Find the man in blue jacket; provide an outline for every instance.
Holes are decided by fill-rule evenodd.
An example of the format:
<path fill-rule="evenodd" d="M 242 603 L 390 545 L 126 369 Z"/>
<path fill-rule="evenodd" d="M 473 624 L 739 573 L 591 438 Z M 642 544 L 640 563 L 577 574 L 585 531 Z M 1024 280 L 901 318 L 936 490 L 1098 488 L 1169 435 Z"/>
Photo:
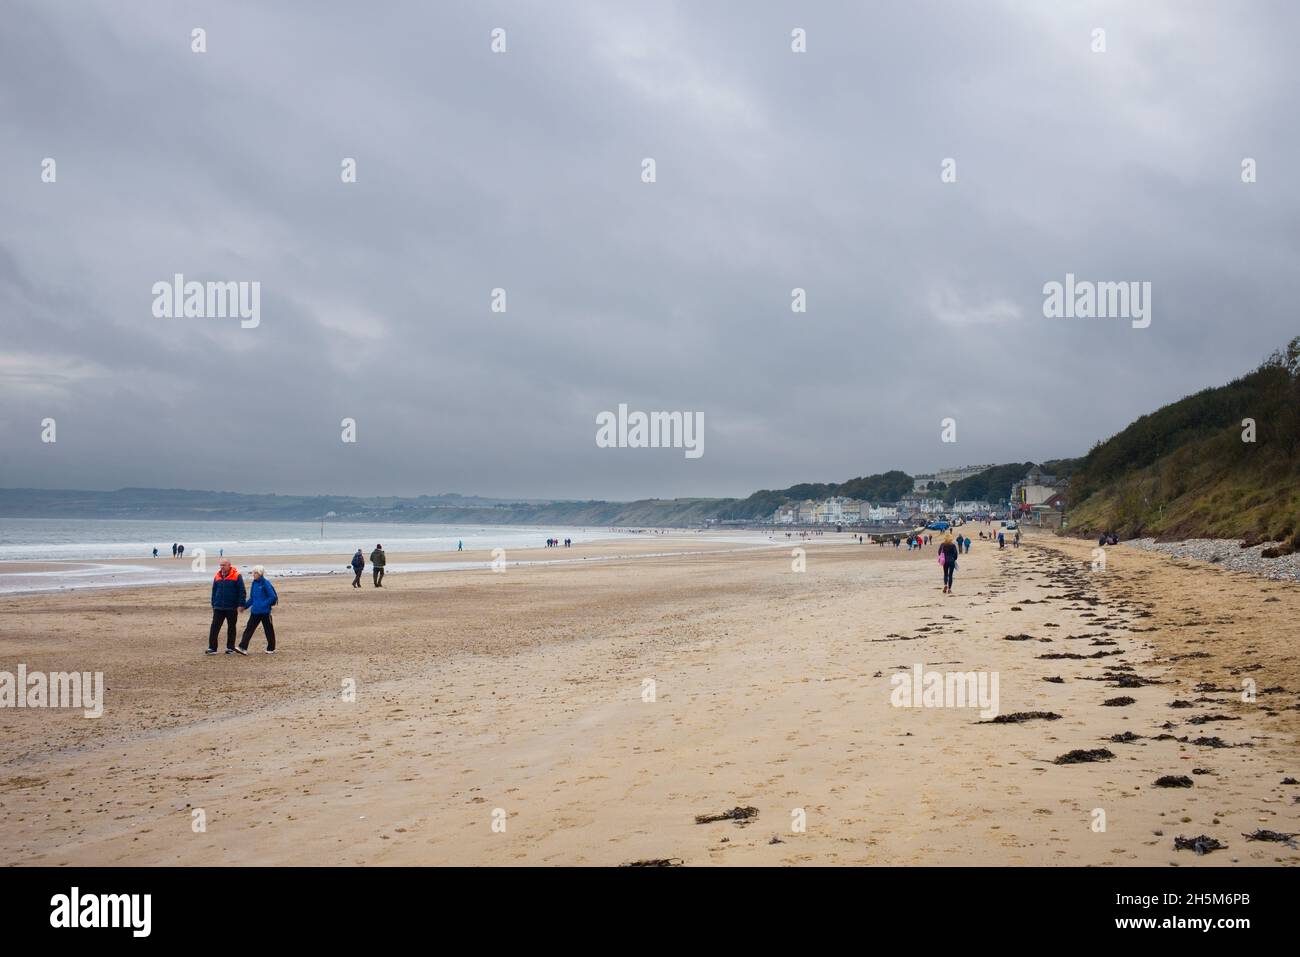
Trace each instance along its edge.
<path fill-rule="evenodd" d="M 247 599 L 244 579 L 228 560 L 222 560 L 212 585 L 211 602 L 213 613 L 209 637 L 209 647 L 205 654 L 214 656 L 218 651 L 218 635 L 223 622 L 227 628 L 227 641 L 226 654 L 233 654 L 235 649 L 238 612 Z"/>

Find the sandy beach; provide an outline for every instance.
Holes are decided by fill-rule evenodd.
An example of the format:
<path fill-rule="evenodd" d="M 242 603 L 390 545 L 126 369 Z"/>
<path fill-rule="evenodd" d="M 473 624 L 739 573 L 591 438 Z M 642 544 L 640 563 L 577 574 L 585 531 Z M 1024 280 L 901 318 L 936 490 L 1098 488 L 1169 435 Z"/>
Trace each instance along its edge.
<path fill-rule="evenodd" d="M 934 555 L 821 539 L 806 543 L 806 572 L 793 572 L 790 549 L 679 539 L 593 545 L 527 556 L 567 560 L 507 568 L 390 574 L 382 588 L 352 589 L 344 575 L 279 581 L 278 655 L 226 656 L 207 658 L 208 584 L 0 598 L 0 671 L 103 671 L 107 686 L 103 718 L 56 710 L 0 710 L 0 845 L 9 864 L 573 864 L 616 865 L 657 859 L 694 865 L 904 864 L 1296 865 L 1300 849 L 1243 837 L 1257 830 L 1300 831 L 1300 759 L 1300 658 L 1294 645 L 1300 598 L 1296 587 L 1122 546 L 1110 549 L 1105 572 L 1090 571 L 1091 544 L 1032 535 L 1018 551 L 979 542 L 960 560 L 955 595 L 944 596 Z M 1051 712 L 1060 718 L 985 724 L 971 707 L 893 707 L 891 676 L 921 664 L 925 670 L 997 673 L 1000 713 Z M 1206 834 L 1227 847 L 1202 856 L 1173 848 L 1175 837 Z M 1083 764 L 1052 763 L 1072 750 L 1107 749 L 1114 757 Z M 695 821 L 736 808 L 757 809 L 748 820 Z M 1155 787 L 1164 776 L 1189 779 L 1191 787 Z M 1244 678 L 1255 681 L 1256 701 L 1241 701 Z"/>

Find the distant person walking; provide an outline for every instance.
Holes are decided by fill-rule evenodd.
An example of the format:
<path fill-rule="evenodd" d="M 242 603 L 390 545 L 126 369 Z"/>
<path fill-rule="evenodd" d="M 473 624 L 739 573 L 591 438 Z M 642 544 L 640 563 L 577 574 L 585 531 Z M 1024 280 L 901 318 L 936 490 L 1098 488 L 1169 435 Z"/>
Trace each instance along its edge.
<path fill-rule="evenodd" d="M 369 557 L 372 567 L 374 587 L 382 587 L 382 581 L 385 573 L 386 557 L 381 544 L 377 544 L 375 549 L 371 553 Z"/>
<path fill-rule="evenodd" d="M 252 636 L 259 624 L 262 625 L 267 643 L 266 654 L 275 653 L 275 633 L 270 610 L 278 601 L 278 596 L 271 582 L 265 576 L 264 566 L 257 565 L 252 568 L 253 580 L 250 587 L 248 599 L 241 606 L 251 611 L 239 646 L 234 650 L 241 655 L 247 656 L 247 650 Z"/>
<path fill-rule="evenodd" d="M 938 560 L 943 569 L 944 593 L 951 593 L 953 578 L 956 569 L 959 552 L 952 535 L 947 535 L 938 550 L 939 554 Z"/>
<path fill-rule="evenodd" d="M 183 558 L 185 549 L 185 547 L 182 543 L 177 546 L 177 557 Z"/>
<path fill-rule="evenodd" d="M 174 559 L 176 558 L 178 553 L 178 544 L 174 542 L 171 550 Z"/>
<path fill-rule="evenodd" d="M 1003 531 L 999 530 L 997 534 L 997 538 L 999 549 L 1005 548 L 1005 535 Z"/>
<path fill-rule="evenodd" d="M 152 555 L 155 560 L 158 556 L 158 549 L 159 548 L 155 547 L 153 549 Z"/>
<path fill-rule="evenodd" d="M 213 611 L 209 637 L 209 647 L 205 654 L 214 656 L 218 650 L 218 637 L 221 626 L 225 623 L 227 630 L 227 641 L 226 654 L 234 653 L 238 611 L 247 598 L 244 580 L 236 568 L 231 565 L 229 561 L 223 560 L 213 581 L 211 596 L 211 604 Z"/>
<path fill-rule="evenodd" d="M 354 572 L 354 580 L 352 584 L 354 588 L 361 588 L 361 578 L 365 565 L 362 549 L 359 547 L 351 560 L 351 566 Z"/>

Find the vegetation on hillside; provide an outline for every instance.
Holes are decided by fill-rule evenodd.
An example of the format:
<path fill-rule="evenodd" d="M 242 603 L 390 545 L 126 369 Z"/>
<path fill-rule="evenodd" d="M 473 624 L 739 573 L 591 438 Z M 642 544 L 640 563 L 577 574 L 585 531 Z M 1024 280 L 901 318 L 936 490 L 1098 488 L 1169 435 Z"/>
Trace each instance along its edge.
<path fill-rule="evenodd" d="M 1024 477 L 1035 465 L 1031 462 L 997 465 L 967 478 L 956 481 L 947 488 L 943 498 L 949 503 L 957 501 L 974 501 L 990 503 L 1007 503 L 1010 494 L 1011 486 Z"/>
<path fill-rule="evenodd" d="M 1145 415 L 1089 452 L 1072 477 L 1068 518 L 1070 531 L 1089 534 L 1108 529 L 1126 537 L 1149 535 L 1164 538 L 1207 537 L 1241 537 L 1250 542 L 1283 542 L 1274 552 L 1300 550 L 1300 353 L 1299 336 L 1250 373 L 1223 386 L 1206 389 Z"/>

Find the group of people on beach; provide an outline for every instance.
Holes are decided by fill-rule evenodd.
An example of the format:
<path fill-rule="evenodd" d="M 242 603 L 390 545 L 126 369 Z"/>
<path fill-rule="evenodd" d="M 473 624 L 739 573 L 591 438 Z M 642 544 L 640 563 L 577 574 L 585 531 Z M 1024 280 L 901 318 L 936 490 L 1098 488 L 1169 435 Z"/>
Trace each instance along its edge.
<path fill-rule="evenodd" d="M 988 541 L 996 541 L 1000 549 L 1005 548 L 1006 542 L 1006 536 L 1005 531 L 1000 529 L 995 535 L 991 530 L 987 535 Z M 1019 548 L 1021 541 L 1021 532 L 1016 528 L 1013 540 L 1013 544 L 1015 548 Z M 981 539 L 986 538 L 985 533 L 980 531 L 979 535 Z"/>
<path fill-rule="evenodd" d="M 223 557 L 212 583 L 211 596 L 212 617 L 206 656 L 219 654 L 219 637 L 223 626 L 226 631 L 226 653 L 247 656 L 250 642 L 258 627 L 262 627 L 267 643 L 265 653 L 274 654 L 277 643 L 271 609 L 278 603 L 278 595 L 271 580 L 266 577 L 264 566 L 256 565 L 251 569 L 252 581 L 247 587 L 241 572 Z M 381 544 L 377 544 L 370 557 L 375 587 L 381 587 L 386 564 L 386 555 Z M 362 549 L 358 548 L 349 565 L 355 573 L 352 585 L 358 588 L 365 563 Z M 236 643 L 238 616 L 242 609 L 250 612 L 241 639 Z"/>
<path fill-rule="evenodd" d="M 223 559 L 212 584 L 211 603 L 213 613 L 206 655 L 217 655 L 219 635 L 223 625 L 227 630 L 226 654 L 247 655 L 250 641 L 257 628 L 262 626 L 267 642 L 266 654 L 275 653 L 275 634 L 271 610 L 278 602 L 278 596 L 262 565 L 252 567 L 253 582 L 247 590 L 242 575 L 229 561 Z M 947 533 L 938 550 L 938 560 L 943 572 L 943 592 L 951 595 L 959 555 L 969 553 L 972 541 L 969 537 Z M 374 587 L 381 588 L 387 560 L 382 544 L 377 544 L 369 555 Z M 367 560 L 359 546 L 349 563 L 354 575 L 352 587 L 359 588 Z M 917 533 L 907 537 L 908 551 L 918 550 L 933 543 L 934 536 Z M 241 640 L 235 644 L 239 610 L 251 611 Z M 571 539 L 547 538 L 546 547 L 571 547 Z M 1116 544 L 1115 536 L 1102 534 L 1098 544 Z M 183 557 L 184 545 L 173 544 L 173 557 Z M 1004 533 L 1000 530 L 996 536 L 1000 548 L 1005 546 Z M 893 538 L 893 547 L 899 547 L 900 541 L 897 536 Z M 1019 545 L 1020 533 L 1017 529 L 1014 544 Z M 883 547 L 886 543 L 883 537 L 876 541 Z"/>

